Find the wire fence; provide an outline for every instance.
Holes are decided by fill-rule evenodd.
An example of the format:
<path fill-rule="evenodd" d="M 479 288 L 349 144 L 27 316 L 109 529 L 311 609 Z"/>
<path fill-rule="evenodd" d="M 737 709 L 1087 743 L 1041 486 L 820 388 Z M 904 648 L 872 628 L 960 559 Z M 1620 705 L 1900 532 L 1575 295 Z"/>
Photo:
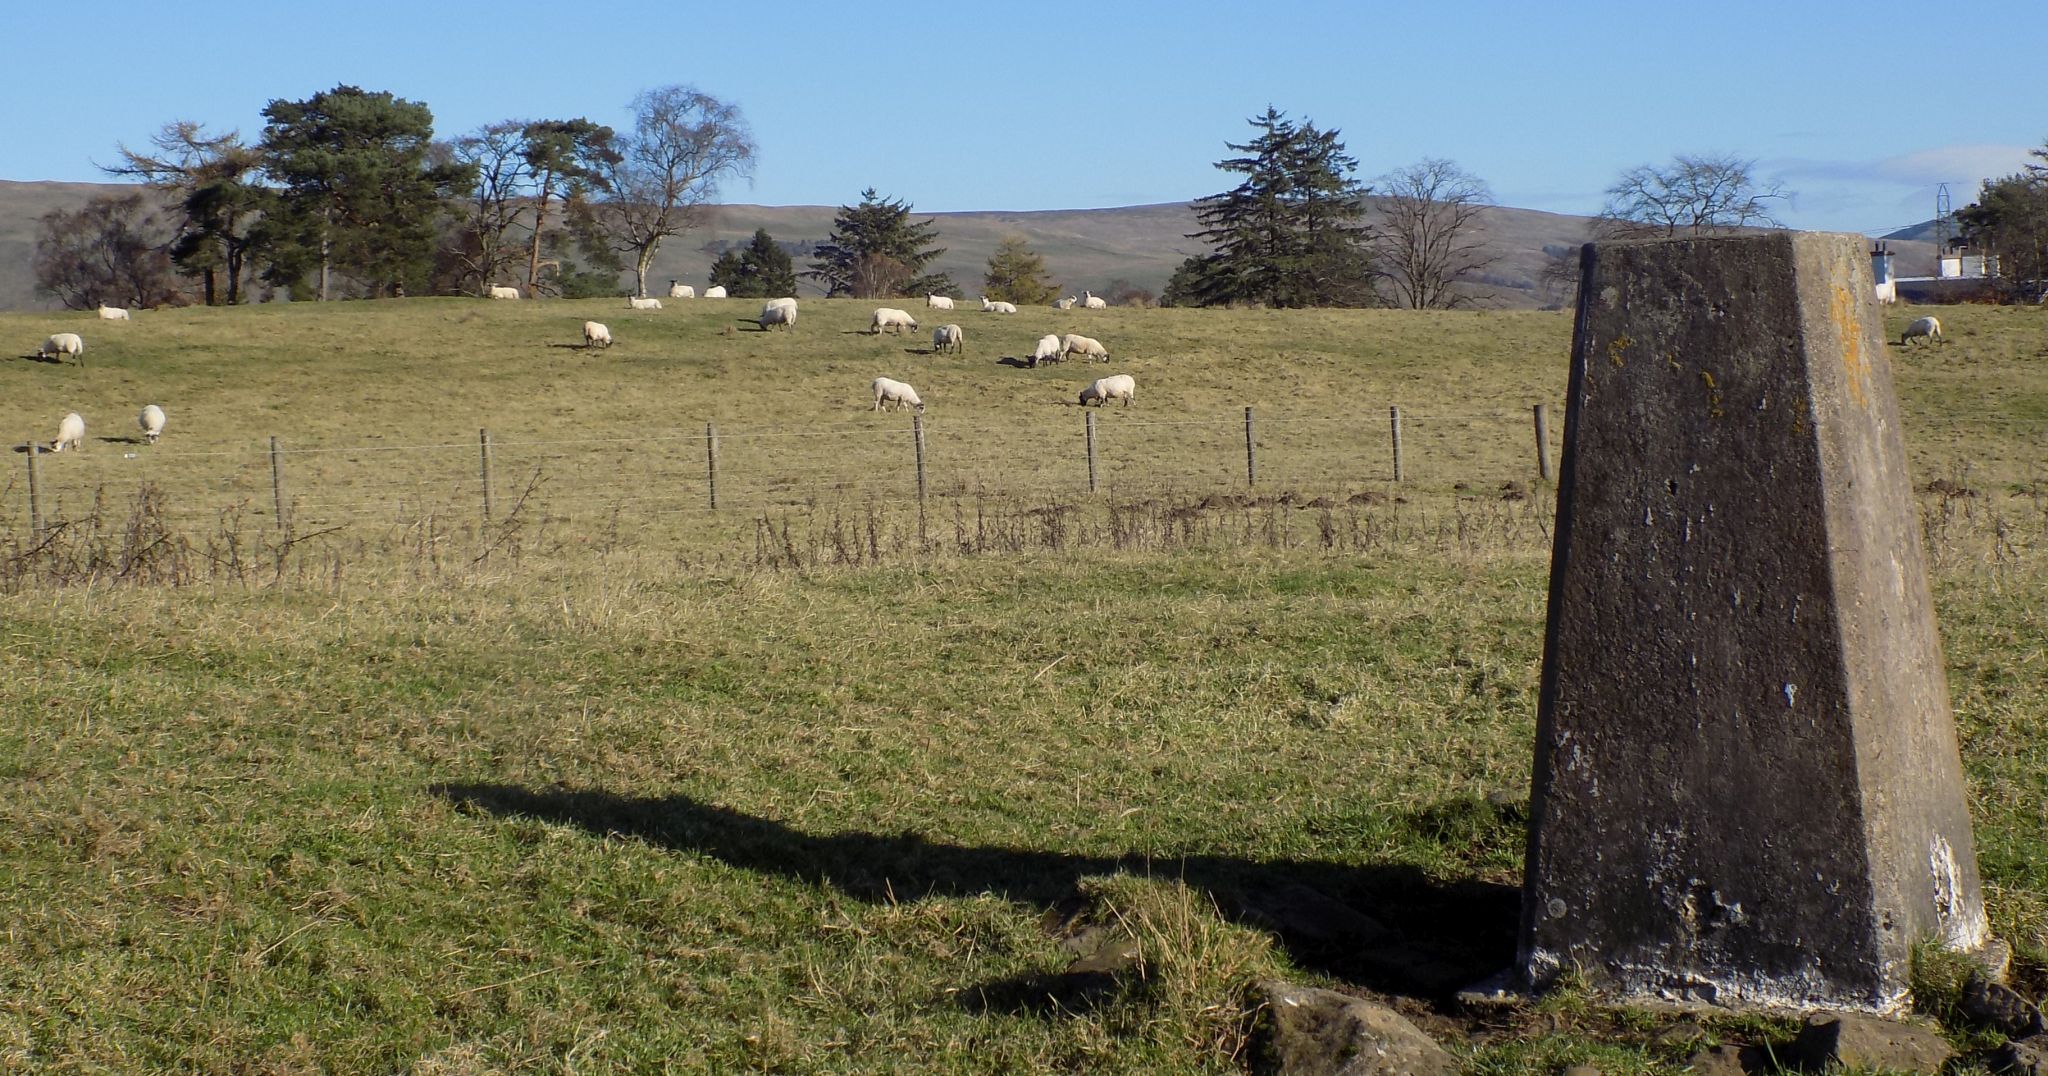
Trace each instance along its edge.
<path fill-rule="evenodd" d="M 1116 408 L 1089 410 L 1066 421 L 950 422 L 920 414 L 885 413 L 851 428 L 703 424 L 657 436 L 586 438 L 526 437 L 504 430 L 480 430 L 472 437 L 411 444 L 316 444 L 276 437 L 242 449 L 191 451 L 111 437 L 75 452 L 24 451 L 0 489 L 0 525 L 24 532 L 83 514 L 107 499 L 147 485 L 163 491 L 166 518 L 190 526 L 236 511 L 304 531 L 365 523 L 404 525 L 430 515 L 487 522 L 515 506 L 566 524 L 581 520 L 726 514 L 752 515 L 808 508 L 833 499 L 925 500 L 996 495 L 1012 499 L 1059 499 L 1100 492 L 1126 498 L 1166 492 L 1447 487 L 1455 483 L 1547 479 L 1556 446 L 1538 454 L 1537 426 L 1547 424 L 1547 407 L 1521 413 L 1431 414 L 1395 407 L 1373 414 L 1339 416 L 1243 410 L 1213 417 L 1154 419 Z"/>
<path fill-rule="evenodd" d="M 787 553 L 805 532 L 813 546 L 861 544 L 839 530 L 858 516 L 870 554 L 879 552 L 877 510 L 888 512 L 897 544 L 925 545 L 929 527 L 986 540 L 990 512 L 1013 515 L 1117 504 L 1275 504 L 1284 508 L 1459 499 L 1528 500 L 1552 481 L 1562 423 L 1541 406 L 1460 410 L 1400 407 L 1336 415 L 1268 407 L 1166 419 L 1116 407 L 1005 421 L 968 422 L 902 412 L 839 417 L 813 426 L 697 423 L 653 436 L 564 438 L 493 429 L 424 443 L 301 443 L 279 436 L 241 448 L 193 450 L 104 437 L 73 453 L 22 449 L 0 485 L 0 540 L 28 549 L 53 530 L 88 518 L 103 529 L 146 494 L 152 524 L 179 535 L 268 530 L 289 545 L 310 536 L 378 534 L 417 528 L 486 543 L 511 520 L 564 541 L 703 547 L 763 542 L 762 525 L 778 526 Z M 1984 484 L 2038 493 L 2048 472 L 2048 439 L 2022 422 L 2001 430 L 1974 422 L 1968 428 L 1910 427 L 1908 440 L 1919 479 L 1953 493 Z"/>

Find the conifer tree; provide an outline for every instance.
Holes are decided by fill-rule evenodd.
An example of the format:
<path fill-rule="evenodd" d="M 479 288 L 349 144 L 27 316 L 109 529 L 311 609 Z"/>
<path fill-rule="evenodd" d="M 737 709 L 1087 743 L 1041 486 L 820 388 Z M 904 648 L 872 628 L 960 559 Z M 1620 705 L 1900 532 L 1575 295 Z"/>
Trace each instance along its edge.
<path fill-rule="evenodd" d="M 857 206 L 842 206 L 835 219 L 831 238 L 817 249 L 818 259 L 804 275 L 821 282 L 828 295 L 860 298 L 951 293 L 955 286 L 946 274 L 922 274 L 926 265 L 946 251 L 929 245 L 937 238 L 935 220 L 911 221 L 908 202 L 881 199 L 874 188 L 867 188 Z"/>
<path fill-rule="evenodd" d="M 1168 287 L 1173 301 L 1202 304 L 1254 302 L 1271 306 L 1368 305 L 1373 301 L 1371 265 L 1367 247 L 1372 231 L 1365 222 L 1367 188 L 1352 178 L 1358 162 L 1346 152 L 1336 130 L 1322 131 L 1306 120 L 1298 125 L 1270 106 L 1263 115 L 1247 121 L 1259 132 L 1249 143 L 1225 145 L 1243 156 L 1218 161 L 1217 168 L 1246 177 L 1235 189 L 1197 200 L 1195 210 L 1203 229 L 1189 236 L 1207 241 L 1214 249 L 1196 265 L 1175 274 L 1180 287 Z"/>
<path fill-rule="evenodd" d="M 1026 305 L 1042 305 L 1050 302 L 1057 296 L 1057 289 L 1047 278 L 1043 257 L 1031 250 L 1023 235 L 1009 235 L 1003 237 L 987 262 L 984 279 L 984 295 L 990 299 Z"/>

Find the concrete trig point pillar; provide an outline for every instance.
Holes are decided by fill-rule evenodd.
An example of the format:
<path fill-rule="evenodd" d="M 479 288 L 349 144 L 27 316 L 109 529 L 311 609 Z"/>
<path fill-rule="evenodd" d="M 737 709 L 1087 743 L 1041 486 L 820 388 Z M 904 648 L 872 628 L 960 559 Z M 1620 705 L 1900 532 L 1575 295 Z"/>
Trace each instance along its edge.
<path fill-rule="evenodd" d="M 1591 244 L 1585 254 L 1573 352 L 1541 694 L 1518 970 L 1537 988 L 1576 967 L 1606 994 L 1733 1005 L 1890 1011 L 1906 997 L 1910 949 L 1922 938 L 1973 951 L 1988 941 L 1956 739 L 1866 250 L 1853 236 L 1775 233 L 1751 237 Z"/>

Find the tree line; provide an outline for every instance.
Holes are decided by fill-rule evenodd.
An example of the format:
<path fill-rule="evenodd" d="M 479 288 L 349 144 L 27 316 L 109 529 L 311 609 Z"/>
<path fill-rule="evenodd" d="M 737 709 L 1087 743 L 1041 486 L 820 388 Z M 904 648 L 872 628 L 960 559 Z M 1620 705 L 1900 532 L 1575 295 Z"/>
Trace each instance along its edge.
<path fill-rule="evenodd" d="M 165 125 L 145 151 L 122 146 L 109 174 L 141 180 L 158 195 L 114 194 L 44 217 L 35 256 L 38 288 L 70 305 L 161 305 L 188 291 L 205 304 L 246 302 L 252 286 L 301 300 L 479 292 L 492 283 L 520 283 L 529 294 L 615 295 L 629 273 L 632 293 L 643 296 L 661 243 L 702 225 L 723 181 L 750 174 L 757 147 L 739 107 L 684 85 L 647 90 L 631 102 L 632 128 L 621 132 L 586 118 L 496 121 L 448 141 L 435 140 L 427 105 L 343 84 L 303 100 L 271 100 L 254 143 L 183 120 Z M 1389 171 L 1367 186 L 1339 133 L 1268 107 L 1216 168 L 1242 179 L 1232 189 L 1195 200 L 1196 239 L 1205 249 L 1180 264 L 1156 300 L 1171 305 L 1460 307 L 1485 301 L 1475 282 L 1492 262 L 1483 234 L 1488 185 L 1452 161 L 1432 158 Z M 788 248 L 763 231 L 717 257 L 709 280 L 735 296 L 792 295 L 801 276 L 828 295 L 867 298 L 961 293 L 932 263 L 943 254 L 935 219 L 914 219 L 910 203 L 868 190 L 836 214 L 831 234 L 800 273 Z M 1631 168 L 1610 189 L 1592 235 L 1678 235 L 1778 226 L 1767 205 L 1785 192 L 1754 179 L 1752 162 L 1728 156 L 1679 156 L 1668 165 Z M 2045 169 L 2009 178 L 1963 215 L 1967 227 L 2013 251 L 2031 245 L 2035 279 L 2048 220 Z M 1015 235 L 1004 237 L 983 270 L 982 295 L 1027 305 L 1059 296 L 1041 256 Z M 1576 251 L 1554 250 L 1548 283 L 1570 287 Z M 1153 302 L 1151 292 L 1119 280 L 1105 288 L 1111 301 Z"/>

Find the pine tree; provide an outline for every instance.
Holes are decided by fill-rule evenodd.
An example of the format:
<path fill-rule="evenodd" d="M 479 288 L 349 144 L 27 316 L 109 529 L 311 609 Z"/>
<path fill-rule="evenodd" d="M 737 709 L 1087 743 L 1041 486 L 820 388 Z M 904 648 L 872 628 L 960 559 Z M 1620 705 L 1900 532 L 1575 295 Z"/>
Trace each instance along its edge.
<path fill-rule="evenodd" d="M 758 290 L 747 294 L 768 298 L 794 296 L 796 287 L 796 276 L 791 256 L 776 243 L 765 229 L 758 229 L 741 259 L 744 271 Z"/>
<path fill-rule="evenodd" d="M 867 188 L 857 206 L 842 206 L 835 218 L 832 235 L 817 251 L 819 258 L 804 275 L 823 283 L 829 297 L 847 296 L 865 298 L 951 293 L 955 287 L 947 274 L 921 274 L 924 267 L 946 251 L 928 246 L 936 237 L 936 221 L 911 222 L 908 202 L 881 199 L 874 188 Z"/>
<path fill-rule="evenodd" d="M 984 279 L 984 296 L 994 300 L 1033 305 L 1049 304 L 1057 295 L 1057 288 L 1047 279 L 1044 258 L 1031 250 L 1025 238 L 1020 235 L 1003 236 L 987 263 Z"/>
<path fill-rule="evenodd" d="M 1236 188 L 1196 201 L 1195 210 L 1203 229 L 1190 235 L 1213 245 L 1197 269 L 1184 265 L 1167 291 L 1175 303 L 1257 302 L 1271 306 L 1364 305 L 1373 301 L 1371 265 L 1366 245 L 1372 234 L 1364 221 L 1368 189 L 1352 178 L 1358 161 L 1346 153 L 1336 130 L 1322 131 L 1306 120 L 1298 126 L 1270 106 L 1264 114 L 1248 121 L 1260 133 L 1248 143 L 1225 146 L 1245 155 L 1217 162 L 1218 169 L 1246 176 Z"/>
<path fill-rule="evenodd" d="M 748 294 L 749 279 L 740 251 L 736 248 L 727 248 L 712 264 L 708 278 L 709 285 L 726 287 L 729 297 L 742 297 Z"/>

